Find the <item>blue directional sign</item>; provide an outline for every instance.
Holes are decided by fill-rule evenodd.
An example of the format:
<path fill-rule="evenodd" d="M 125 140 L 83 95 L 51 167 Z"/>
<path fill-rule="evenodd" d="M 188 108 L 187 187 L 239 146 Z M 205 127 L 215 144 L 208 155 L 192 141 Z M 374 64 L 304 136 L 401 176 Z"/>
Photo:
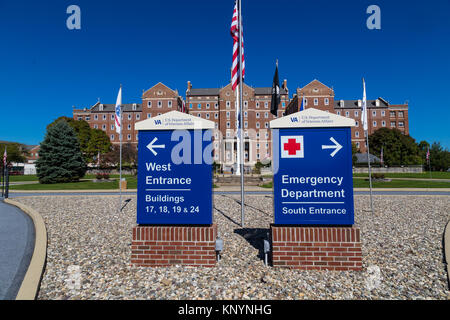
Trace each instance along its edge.
<path fill-rule="evenodd" d="M 286 128 L 273 130 L 274 148 L 273 166 L 274 170 L 274 204 L 275 224 L 350 225 L 354 224 L 354 212 L 352 166 L 351 129 L 347 128 Z"/>
<path fill-rule="evenodd" d="M 146 224 L 197 224 L 212 224 L 212 130 L 201 130 L 140 130 L 138 134 L 138 178 L 137 211 L 137 223 L 141 225 Z"/>

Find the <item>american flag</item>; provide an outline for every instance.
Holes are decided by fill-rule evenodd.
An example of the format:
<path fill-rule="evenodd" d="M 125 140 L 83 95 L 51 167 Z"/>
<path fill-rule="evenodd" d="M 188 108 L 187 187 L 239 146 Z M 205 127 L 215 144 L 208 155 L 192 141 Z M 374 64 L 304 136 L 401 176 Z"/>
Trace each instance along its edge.
<path fill-rule="evenodd" d="M 122 130 L 121 125 L 121 113 L 122 95 L 122 87 L 120 87 L 116 102 L 115 109 L 115 122 L 116 132 L 120 135 Z"/>
<path fill-rule="evenodd" d="M 233 51 L 232 74 L 232 89 L 235 90 L 240 81 L 239 76 L 239 71 L 240 73 L 239 66 L 240 68 L 239 61 L 239 18 L 238 5 L 236 0 L 234 8 L 230 32 L 233 39 Z M 243 37 L 243 33 L 241 29 L 242 58 L 242 78 L 244 81 L 245 69 L 244 50 L 243 43 L 244 45 Z"/>
<path fill-rule="evenodd" d="M 427 147 L 426 160 L 429 161 L 430 159 L 430 154 L 429 147 Z"/>
<path fill-rule="evenodd" d="M 180 108 L 182 113 L 186 113 L 185 101 L 183 100 L 182 100 Z"/>

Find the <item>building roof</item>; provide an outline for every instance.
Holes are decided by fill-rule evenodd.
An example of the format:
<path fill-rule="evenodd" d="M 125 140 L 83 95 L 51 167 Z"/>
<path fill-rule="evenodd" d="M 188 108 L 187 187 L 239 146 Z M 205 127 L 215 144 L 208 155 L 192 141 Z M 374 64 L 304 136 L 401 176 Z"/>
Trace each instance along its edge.
<path fill-rule="evenodd" d="M 359 105 L 358 106 L 358 102 L 362 103 L 362 100 L 336 100 L 335 98 L 334 103 L 334 108 L 352 108 L 361 109 L 363 104 Z M 389 103 L 383 99 L 381 98 L 376 99 L 378 100 L 367 100 L 367 107 L 370 108 L 385 108 L 389 106 Z M 379 100 L 380 102 L 379 106 L 376 106 L 376 101 Z"/>
<path fill-rule="evenodd" d="M 219 95 L 221 88 L 193 88 L 190 90 L 188 95 L 193 96 L 210 96 Z M 254 89 L 256 95 L 271 95 L 272 93 L 272 87 L 257 87 L 252 89 Z M 288 94 L 288 93 L 284 88 L 280 88 L 280 94 Z"/>
<path fill-rule="evenodd" d="M 89 110 L 92 112 L 114 112 L 115 110 L 115 104 L 105 104 L 97 103 Z M 125 112 L 134 112 L 132 111 L 138 112 L 142 111 L 142 107 L 141 104 L 137 103 L 135 104 L 122 104 L 122 111 Z M 103 105 L 103 110 L 99 110 L 101 105 Z M 133 110 L 133 105 L 135 105 L 135 110 Z"/>

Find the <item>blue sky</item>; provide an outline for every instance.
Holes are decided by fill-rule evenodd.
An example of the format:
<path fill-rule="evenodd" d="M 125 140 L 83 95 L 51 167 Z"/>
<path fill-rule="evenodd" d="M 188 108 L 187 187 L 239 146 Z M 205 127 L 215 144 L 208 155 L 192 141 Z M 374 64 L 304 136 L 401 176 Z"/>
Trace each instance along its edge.
<path fill-rule="evenodd" d="M 46 125 L 61 115 L 72 116 L 72 107 L 89 107 L 99 99 L 105 103 L 115 103 L 119 85 L 123 83 L 123 103 L 140 103 L 142 92 L 160 81 L 184 95 L 188 79 L 196 87 L 221 87 L 229 83 L 232 52 L 232 39 L 229 32 L 234 0 L 150 1 L 96 1 L 72 0 L 8 1 L 0 0 L 0 99 L 1 114 L 0 139 L 36 145 L 44 138 Z M 382 97 L 394 104 L 409 102 L 410 135 L 417 140 L 438 141 L 450 149 L 449 111 L 450 37 L 450 1 L 439 0 L 421 1 L 380 1 L 350 0 L 343 1 L 243 0 L 243 16 L 246 63 L 246 83 L 253 86 L 271 86 L 276 61 L 278 57 L 280 80 L 287 79 L 291 94 L 315 78 L 335 89 L 336 99 L 356 99 L 362 97 L 361 78 L 365 77 L 368 99 Z M 70 30 L 66 27 L 67 7 L 74 4 L 81 8 L 81 30 Z M 374 3 L 381 8 L 381 30 L 368 30 L 366 8 Z"/>

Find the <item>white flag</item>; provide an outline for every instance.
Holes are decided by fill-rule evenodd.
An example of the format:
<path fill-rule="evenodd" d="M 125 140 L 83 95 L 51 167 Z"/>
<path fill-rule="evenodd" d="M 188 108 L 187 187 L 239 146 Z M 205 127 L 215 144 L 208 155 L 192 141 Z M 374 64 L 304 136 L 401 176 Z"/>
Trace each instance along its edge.
<path fill-rule="evenodd" d="M 120 87 L 116 102 L 115 109 L 115 124 L 116 132 L 119 134 L 121 134 L 122 129 L 121 125 L 122 121 L 121 107 L 122 101 L 122 87 Z"/>
<path fill-rule="evenodd" d="M 364 131 L 366 131 L 368 130 L 367 113 L 367 108 L 366 95 L 365 82 L 363 77 L 363 95 L 362 108 L 361 119 L 363 126 Z"/>

